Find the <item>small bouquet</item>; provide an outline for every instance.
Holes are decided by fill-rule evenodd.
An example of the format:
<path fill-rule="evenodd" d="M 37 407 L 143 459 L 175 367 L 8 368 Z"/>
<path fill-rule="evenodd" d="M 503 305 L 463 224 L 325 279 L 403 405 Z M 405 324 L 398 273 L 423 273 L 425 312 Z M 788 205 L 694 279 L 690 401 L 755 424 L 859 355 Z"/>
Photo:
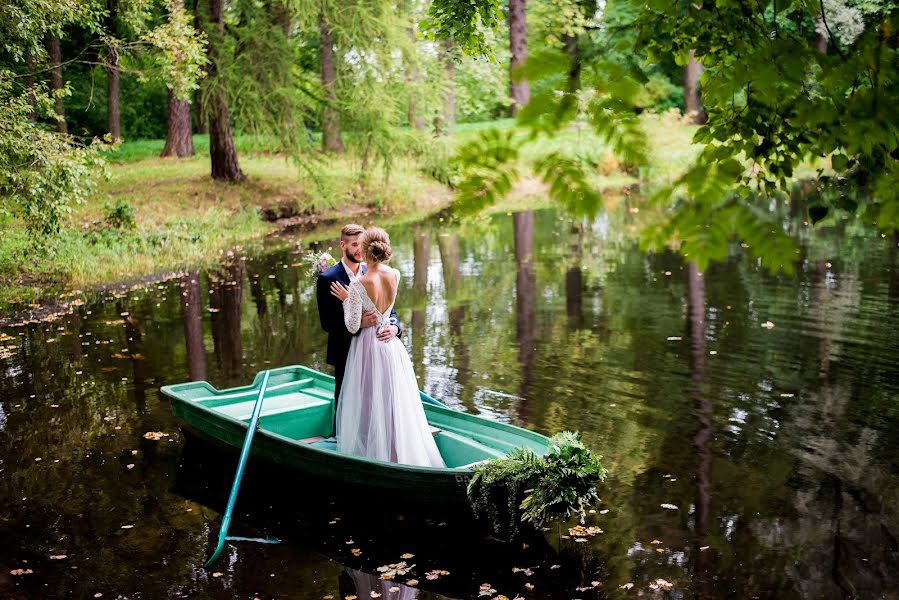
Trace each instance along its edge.
<path fill-rule="evenodd" d="M 303 261 L 307 263 L 308 267 L 306 273 L 308 277 L 312 278 L 316 277 L 338 262 L 330 253 L 326 252 L 317 253 L 309 252 L 303 257 Z"/>

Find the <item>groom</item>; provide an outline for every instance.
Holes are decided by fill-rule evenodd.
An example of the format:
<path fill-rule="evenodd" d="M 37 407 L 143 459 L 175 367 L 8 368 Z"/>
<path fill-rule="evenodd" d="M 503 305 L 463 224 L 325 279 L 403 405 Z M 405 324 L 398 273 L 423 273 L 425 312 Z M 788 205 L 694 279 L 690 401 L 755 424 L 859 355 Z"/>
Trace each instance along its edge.
<path fill-rule="evenodd" d="M 351 280 L 362 276 L 367 270 L 363 262 L 362 237 L 365 229 L 355 224 L 348 224 L 341 229 L 340 247 L 342 252 L 341 260 L 335 265 L 319 275 L 317 281 L 317 302 L 321 326 L 328 334 L 328 341 L 326 362 L 335 368 L 335 415 L 345 372 L 346 362 L 351 342 L 354 335 L 349 333 L 344 322 L 342 302 L 330 293 L 330 282 L 339 282 L 348 287 Z M 386 342 L 401 335 L 401 331 L 395 310 L 391 310 L 390 324 L 382 329 L 377 336 L 380 341 Z M 377 315 L 371 311 L 365 311 L 362 316 L 361 327 L 356 336 L 363 328 L 376 325 L 378 321 Z"/>

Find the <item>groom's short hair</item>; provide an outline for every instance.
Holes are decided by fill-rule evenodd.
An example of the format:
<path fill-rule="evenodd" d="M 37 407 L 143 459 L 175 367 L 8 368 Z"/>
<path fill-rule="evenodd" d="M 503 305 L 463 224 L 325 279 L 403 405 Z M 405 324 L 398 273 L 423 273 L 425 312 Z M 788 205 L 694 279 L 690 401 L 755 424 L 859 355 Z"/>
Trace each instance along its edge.
<path fill-rule="evenodd" d="M 357 224 L 346 224 L 341 230 L 341 240 L 346 241 L 350 238 L 363 234 L 366 231 L 363 227 Z"/>

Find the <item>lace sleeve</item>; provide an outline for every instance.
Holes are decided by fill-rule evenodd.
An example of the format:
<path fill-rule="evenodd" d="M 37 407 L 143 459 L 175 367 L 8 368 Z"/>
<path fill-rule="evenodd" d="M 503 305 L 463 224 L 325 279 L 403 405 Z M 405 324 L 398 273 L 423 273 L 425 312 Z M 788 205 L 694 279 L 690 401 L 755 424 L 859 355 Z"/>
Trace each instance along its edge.
<path fill-rule="evenodd" d="M 346 327 L 349 332 L 354 334 L 359 330 L 361 325 L 362 305 L 362 298 L 355 281 L 350 286 L 348 298 L 343 302 L 344 322 Z"/>

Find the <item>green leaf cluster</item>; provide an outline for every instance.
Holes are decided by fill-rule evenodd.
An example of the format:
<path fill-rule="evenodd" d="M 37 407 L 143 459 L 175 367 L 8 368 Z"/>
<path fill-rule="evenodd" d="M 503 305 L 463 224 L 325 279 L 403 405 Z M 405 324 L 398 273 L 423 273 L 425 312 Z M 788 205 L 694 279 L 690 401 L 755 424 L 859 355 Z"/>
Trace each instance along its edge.
<path fill-rule="evenodd" d="M 85 145 L 76 143 L 68 137 L 54 133 L 31 119 L 29 115 L 36 109 L 44 114 L 53 114 L 53 100 L 44 88 L 35 88 L 33 98 L 18 92 L 18 83 L 11 72 L 0 69 L 0 168 L 0 212 L 20 217 L 26 222 L 30 236 L 34 242 L 46 245 L 59 231 L 63 218 L 71 209 L 72 204 L 82 201 L 90 191 L 104 164 L 101 153 L 108 145 L 98 141 Z"/>
<path fill-rule="evenodd" d="M 780 218 L 797 178 L 817 169 L 815 190 L 808 214 L 812 224 L 839 210 L 890 233 L 899 230 L 899 193 L 896 183 L 899 166 L 899 3 L 889 0 L 774 1 L 749 4 L 741 0 L 718 0 L 712 4 L 683 0 L 615 0 L 596 16 L 602 42 L 615 52 L 603 53 L 590 50 L 591 22 L 571 11 L 579 4 L 567 1 L 559 6 L 572 16 L 562 24 L 550 10 L 536 11 L 551 43 L 547 52 L 535 52 L 519 75 L 529 79 L 533 92 L 529 105 L 519 113 L 518 125 L 533 138 L 555 136 L 583 117 L 633 172 L 646 164 L 645 142 L 636 117 L 643 109 L 651 68 L 672 63 L 684 67 L 692 56 L 702 64 L 701 97 L 707 120 L 693 140 L 705 148 L 685 176 L 652 195 L 660 217 L 647 232 L 647 246 L 671 245 L 702 266 L 727 256 L 730 243 L 740 241 L 774 270 L 790 271 L 797 255 L 795 242 Z M 585 193 L 594 166 L 588 161 L 562 161 L 547 155 L 538 171 L 564 205 L 581 204 L 586 211 L 597 205 L 595 194 Z M 492 178 L 478 167 L 465 186 L 483 184 L 479 192 L 485 203 L 497 199 Z M 560 37 L 583 33 L 576 58 L 561 56 Z M 434 0 L 432 11 L 453 15 L 458 3 L 448 0 Z M 476 0 L 460 10 L 464 17 L 492 4 Z M 634 60 L 621 60 L 623 51 L 629 51 Z M 574 93 L 579 79 L 582 91 Z"/>
<path fill-rule="evenodd" d="M 474 468 L 475 473 L 468 486 L 468 496 L 474 515 L 490 522 L 496 533 L 512 539 L 521 534 L 521 522 L 538 528 L 555 519 L 577 516 L 584 520 L 588 508 L 598 502 L 597 484 L 605 478 L 607 472 L 600 462 L 600 458 L 584 445 L 578 433 L 566 431 L 554 435 L 550 440 L 548 452 L 543 456 L 538 456 L 533 450 L 526 448 L 514 448 L 506 458 L 491 460 Z"/>

